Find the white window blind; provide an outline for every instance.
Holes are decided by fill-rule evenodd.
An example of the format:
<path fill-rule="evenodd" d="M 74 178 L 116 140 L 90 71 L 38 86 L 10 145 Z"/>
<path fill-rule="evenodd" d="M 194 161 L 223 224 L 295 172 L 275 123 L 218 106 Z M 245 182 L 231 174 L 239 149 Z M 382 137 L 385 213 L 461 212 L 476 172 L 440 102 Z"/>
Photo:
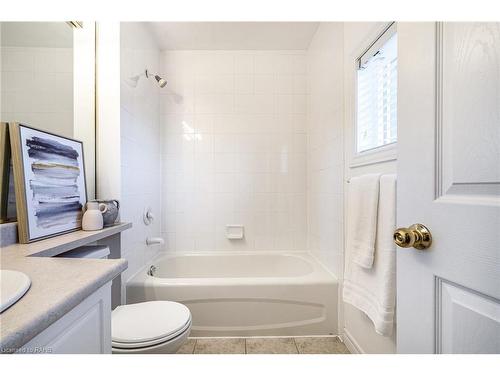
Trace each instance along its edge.
<path fill-rule="evenodd" d="M 357 83 L 357 126 L 356 149 L 358 153 L 380 147 L 397 141 L 397 36 L 394 23 L 358 60 Z"/>

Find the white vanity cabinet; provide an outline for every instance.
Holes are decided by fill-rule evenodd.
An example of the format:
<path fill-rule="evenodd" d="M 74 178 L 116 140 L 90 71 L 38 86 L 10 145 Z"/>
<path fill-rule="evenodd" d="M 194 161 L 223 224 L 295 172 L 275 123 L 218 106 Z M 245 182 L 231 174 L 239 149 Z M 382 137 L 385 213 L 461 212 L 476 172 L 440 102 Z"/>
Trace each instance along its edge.
<path fill-rule="evenodd" d="M 17 353 L 34 354 L 50 353 L 57 354 L 111 354 L 111 282 L 108 282 L 93 293 L 62 317 L 36 336 L 21 348 Z"/>
<path fill-rule="evenodd" d="M 12 269 L 26 274 L 31 280 L 31 286 L 25 295 L 1 314 L 0 335 L 0 353 L 111 353 L 111 310 L 122 303 L 121 286 L 121 274 L 127 267 L 127 261 L 121 257 L 121 232 L 131 227 L 131 223 L 119 223 L 97 231 L 77 231 L 27 244 L 9 243 L 2 243 L 2 269 Z M 90 245 L 109 248 L 108 259 L 67 259 L 63 254 Z M 47 260 L 60 255 L 60 259 Z M 30 261 L 24 261 L 28 256 Z"/>

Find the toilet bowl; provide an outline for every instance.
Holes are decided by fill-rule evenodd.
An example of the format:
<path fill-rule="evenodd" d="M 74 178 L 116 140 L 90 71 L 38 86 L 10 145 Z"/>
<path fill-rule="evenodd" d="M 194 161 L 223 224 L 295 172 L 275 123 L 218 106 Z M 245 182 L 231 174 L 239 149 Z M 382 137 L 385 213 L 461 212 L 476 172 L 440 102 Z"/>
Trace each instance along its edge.
<path fill-rule="evenodd" d="M 140 303 L 118 306 L 112 313 L 112 354 L 152 354 L 156 353 L 161 354 L 174 353 L 187 341 L 191 328 L 192 321 L 190 312 L 188 308 L 180 303 L 168 301 L 151 301 Z"/>
<path fill-rule="evenodd" d="M 157 353 L 161 354 L 174 353 L 187 341 L 191 328 L 191 314 L 188 308 L 180 303 L 168 301 L 151 301 L 119 306 L 112 311 L 112 354 L 150 354 Z M 79 258 L 106 259 L 110 253 L 109 247 L 99 245 L 85 246 L 59 255 L 68 258 Z"/>

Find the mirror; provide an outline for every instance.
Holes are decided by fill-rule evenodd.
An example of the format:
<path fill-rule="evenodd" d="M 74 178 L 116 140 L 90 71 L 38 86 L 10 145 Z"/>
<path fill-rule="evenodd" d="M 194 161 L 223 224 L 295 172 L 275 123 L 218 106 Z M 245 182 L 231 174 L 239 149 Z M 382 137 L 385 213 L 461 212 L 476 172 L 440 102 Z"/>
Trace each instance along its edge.
<path fill-rule="evenodd" d="M 94 199 L 95 195 L 95 22 L 0 22 L 0 120 L 2 124 L 0 128 L 0 222 L 15 221 L 15 199 L 12 193 L 13 182 L 11 173 L 8 135 L 6 123 L 17 122 L 62 136 L 76 139 L 83 142 L 88 199 Z"/>

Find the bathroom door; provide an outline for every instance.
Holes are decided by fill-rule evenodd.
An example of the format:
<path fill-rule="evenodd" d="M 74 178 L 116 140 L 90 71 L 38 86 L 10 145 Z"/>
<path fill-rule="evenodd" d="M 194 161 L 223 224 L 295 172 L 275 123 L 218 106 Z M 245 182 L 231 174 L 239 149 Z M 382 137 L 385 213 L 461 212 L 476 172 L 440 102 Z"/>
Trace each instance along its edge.
<path fill-rule="evenodd" d="M 398 28 L 398 211 L 398 227 L 408 227 L 416 222 L 428 226 L 433 238 L 430 249 L 397 248 L 397 345 L 399 353 L 500 353 L 500 23 L 399 23 Z"/>

